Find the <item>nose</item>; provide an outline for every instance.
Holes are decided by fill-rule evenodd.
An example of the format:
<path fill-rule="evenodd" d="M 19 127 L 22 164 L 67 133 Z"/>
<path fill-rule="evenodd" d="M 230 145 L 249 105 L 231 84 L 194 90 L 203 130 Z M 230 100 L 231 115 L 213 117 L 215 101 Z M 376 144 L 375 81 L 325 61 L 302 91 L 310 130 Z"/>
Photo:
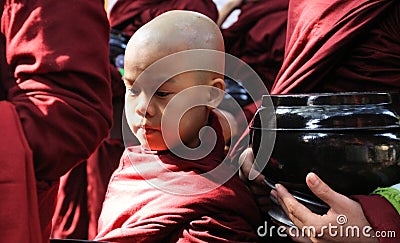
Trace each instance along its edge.
<path fill-rule="evenodd" d="M 148 98 L 146 94 L 143 91 L 138 97 L 138 101 L 136 106 L 135 108 L 135 112 L 139 115 L 143 117 L 152 116 L 154 112 L 153 113 L 154 108 L 152 107 L 152 103 L 150 98 Z"/>

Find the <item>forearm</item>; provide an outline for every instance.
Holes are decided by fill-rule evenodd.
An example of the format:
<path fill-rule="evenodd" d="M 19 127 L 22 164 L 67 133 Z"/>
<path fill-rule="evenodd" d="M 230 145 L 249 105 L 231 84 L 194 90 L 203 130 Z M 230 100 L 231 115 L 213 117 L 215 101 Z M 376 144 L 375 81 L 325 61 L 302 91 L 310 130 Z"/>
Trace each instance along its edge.
<path fill-rule="evenodd" d="M 26 137 L 33 152 L 36 176 L 40 180 L 55 180 L 75 165 L 89 156 L 107 134 L 111 123 L 111 95 L 108 64 L 108 24 L 102 1 L 96 0 L 51 1 L 40 0 L 6 3 L 3 15 L 2 31 L 5 37 L 6 45 L 6 61 L 12 76 L 3 82 L 8 95 L 7 99 L 16 106 Z"/>
<path fill-rule="evenodd" d="M 219 17 L 218 15 L 217 25 L 221 27 L 224 22 L 227 18 L 233 11 L 241 6 L 243 2 L 243 0 L 236 0 L 232 1 L 229 1 L 224 4 L 219 11 Z"/>

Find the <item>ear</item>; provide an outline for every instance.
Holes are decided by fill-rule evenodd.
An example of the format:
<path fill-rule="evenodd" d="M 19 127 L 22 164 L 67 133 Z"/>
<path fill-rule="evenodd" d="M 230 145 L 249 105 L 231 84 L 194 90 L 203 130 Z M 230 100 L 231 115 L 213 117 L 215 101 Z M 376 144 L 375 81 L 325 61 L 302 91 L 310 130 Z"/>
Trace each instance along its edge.
<path fill-rule="evenodd" d="M 209 100 L 208 104 L 210 108 L 214 108 L 218 106 L 224 98 L 226 86 L 225 81 L 221 78 L 215 78 L 211 81 L 210 85 L 211 87 L 210 89 Z"/>

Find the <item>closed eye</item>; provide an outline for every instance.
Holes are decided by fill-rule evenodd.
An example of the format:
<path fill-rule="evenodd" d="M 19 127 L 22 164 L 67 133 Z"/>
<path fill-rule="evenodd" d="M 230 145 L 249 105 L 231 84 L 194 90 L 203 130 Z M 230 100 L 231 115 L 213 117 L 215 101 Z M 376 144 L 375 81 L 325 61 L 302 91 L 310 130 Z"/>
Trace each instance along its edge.
<path fill-rule="evenodd" d="M 171 92 L 168 92 L 158 91 L 154 94 L 160 97 L 165 97 L 171 94 Z"/>

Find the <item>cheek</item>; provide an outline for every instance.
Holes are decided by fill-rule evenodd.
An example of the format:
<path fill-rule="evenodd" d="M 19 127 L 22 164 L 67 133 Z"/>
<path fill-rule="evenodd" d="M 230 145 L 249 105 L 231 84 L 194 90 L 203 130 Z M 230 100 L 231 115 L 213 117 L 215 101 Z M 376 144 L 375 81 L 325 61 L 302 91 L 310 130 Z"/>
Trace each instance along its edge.
<path fill-rule="evenodd" d="M 136 118 L 136 113 L 135 111 L 136 103 L 134 100 L 127 98 L 126 97 L 125 102 L 124 111 L 127 122 L 130 128 L 132 129 L 132 126 Z"/>
<path fill-rule="evenodd" d="M 179 132 L 182 138 L 193 138 L 191 139 L 198 137 L 198 133 L 201 128 L 207 124 L 207 117 L 206 108 L 202 107 L 195 107 L 197 108 L 193 108 L 184 114 L 180 122 L 179 123 Z"/>

